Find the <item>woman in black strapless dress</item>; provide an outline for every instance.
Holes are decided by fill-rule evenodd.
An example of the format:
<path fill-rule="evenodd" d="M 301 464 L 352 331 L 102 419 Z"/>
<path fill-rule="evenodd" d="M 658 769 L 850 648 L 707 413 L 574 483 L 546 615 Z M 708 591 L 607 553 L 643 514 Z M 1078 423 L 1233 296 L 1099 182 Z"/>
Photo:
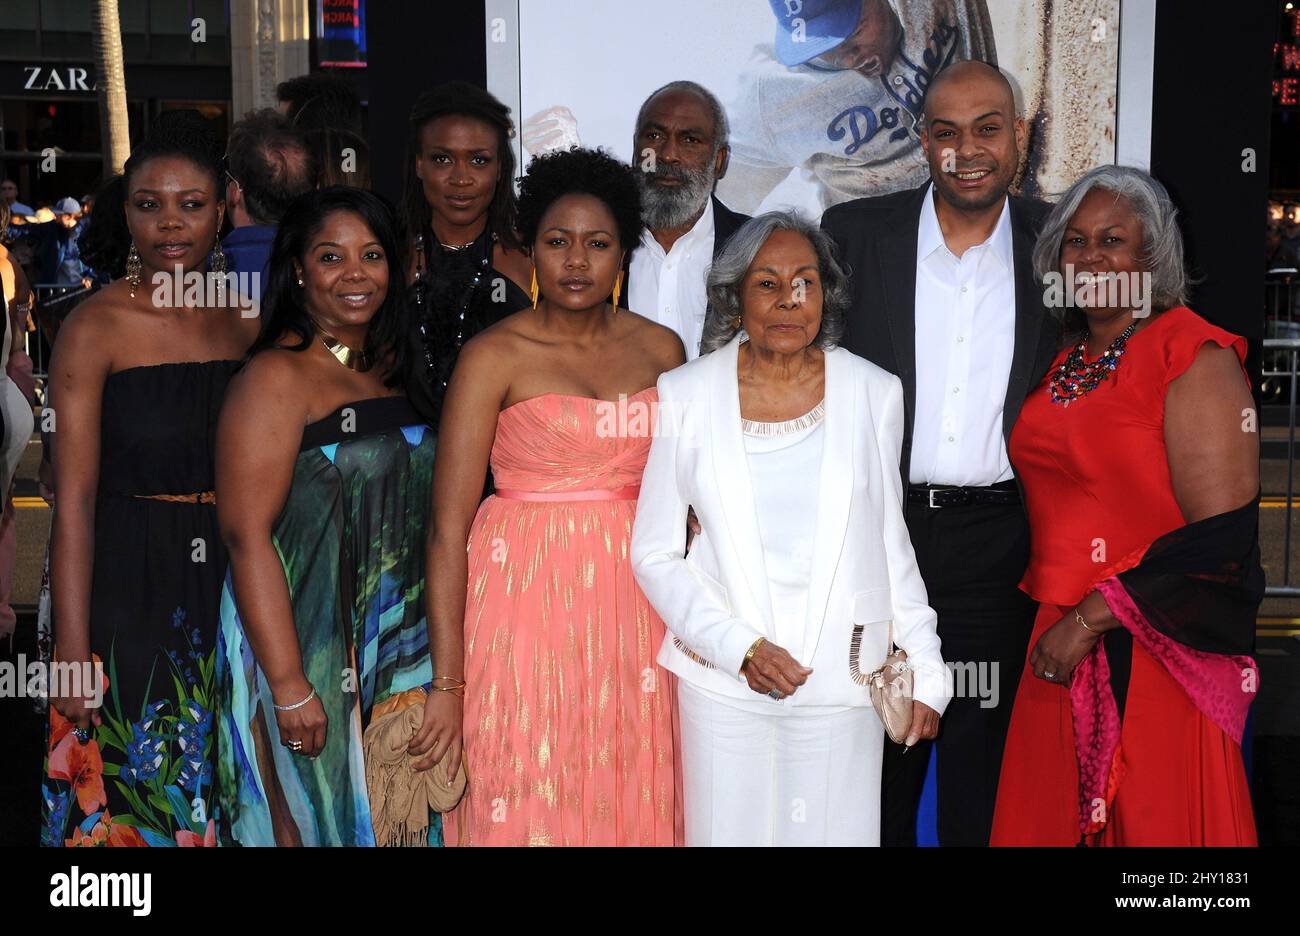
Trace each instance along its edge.
<path fill-rule="evenodd" d="M 103 289 L 73 313 L 60 331 L 50 368 L 56 500 L 51 565 L 56 657 L 90 678 L 51 690 L 50 732 L 44 790 L 44 845 L 207 845 L 216 842 L 211 813 L 214 754 L 213 667 L 225 557 L 216 525 L 213 467 L 214 429 L 228 380 L 256 333 L 257 319 L 241 316 L 236 295 L 212 289 L 195 304 L 186 304 L 174 274 L 223 268 L 217 236 L 224 208 L 218 146 L 199 121 L 172 113 L 135 152 L 125 168 L 126 215 L 133 242 L 127 276 Z"/>

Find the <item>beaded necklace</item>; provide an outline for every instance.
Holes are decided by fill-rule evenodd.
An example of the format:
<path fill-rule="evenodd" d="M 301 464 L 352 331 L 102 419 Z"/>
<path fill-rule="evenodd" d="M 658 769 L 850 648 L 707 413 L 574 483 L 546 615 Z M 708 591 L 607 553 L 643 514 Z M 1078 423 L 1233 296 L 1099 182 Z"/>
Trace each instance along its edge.
<path fill-rule="evenodd" d="M 450 373 L 439 373 L 438 353 L 457 353 L 464 342 L 467 317 L 480 299 L 480 291 L 490 272 L 496 236 L 486 229 L 478 238 L 469 244 L 451 247 L 438 244 L 454 255 L 477 247 L 478 256 L 472 275 L 464 283 L 457 301 L 448 304 L 454 316 L 446 325 L 448 334 L 441 334 L 436 319 L 442 313 L 433 307 L 435 278 L 448 280 L 441 284 L 446 290 L 454 291 L 457 284 L 450 282 L 445 263 L 435 262 L 432 246 L 424 233 L 418 235 L 416 245 L 418 269 L 413 291 L 417 322 L 424 354 L 424 362 L 431 380 L 435 381 L 437 392 L 445 391 Z M 449 332 L 454 325 L 454 338 Z"/>
<path fill-rule="evenodd" d="M 1083 362 L 1089 336 L 1087 332 L 1051 376 L 1048 389 L 1052 402 L 1067 407 L 1071 402 L 1084 396 L 1094 389 L 1118 367 L 1119 359 L 1125 354 L 1127 341 L 1139 324 L 1134 320 L 1115 338 L 1106 351 L 1091 363 Z"/>

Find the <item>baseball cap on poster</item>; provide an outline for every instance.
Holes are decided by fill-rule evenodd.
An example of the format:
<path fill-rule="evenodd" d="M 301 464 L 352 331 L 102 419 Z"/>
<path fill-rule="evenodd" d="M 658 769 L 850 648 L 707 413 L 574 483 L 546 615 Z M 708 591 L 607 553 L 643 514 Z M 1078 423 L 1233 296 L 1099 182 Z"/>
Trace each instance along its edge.
<path fill-rule="evenodd" d="M 851 35 L 857 26 L 864 0 L 768 0 L 777 21 L 775 44 L 776 56 L 783 65 L 792 66 L 803 64 L 839 45 Z"/>

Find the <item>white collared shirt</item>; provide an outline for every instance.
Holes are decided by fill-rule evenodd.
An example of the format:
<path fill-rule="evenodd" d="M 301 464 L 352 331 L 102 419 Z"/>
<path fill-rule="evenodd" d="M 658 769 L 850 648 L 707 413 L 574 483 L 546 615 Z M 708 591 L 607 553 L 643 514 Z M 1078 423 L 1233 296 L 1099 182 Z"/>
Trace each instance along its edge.
<path fill-rule="evenodd" d="M 707 305 L 706 280 L 713 257 L 715 229 L 711 197 L 696 224 L 677 240 L 667 254 L 648 228 L 643 231 L 639 249 L 633 252 L 629 270 L 628 309 L 674 330 L 682 338 L 688 361 L 698 357 Z"/>
<path fill-rule="evenodd" d="M 917 266 L 915 296 L 916 392 L 909 479 L 911 483 L 968 486 L 985 486 L 1013 478 L 1002 430 L 1004 405 L 1014 350 L 1015 316 L 1014 266 L 1009 206 L 1006 200 L 990 239 L 955 256 L 944 241 L 934 203 L 935 195 L 932 184 L 921 211 L 917 240 Z"/>

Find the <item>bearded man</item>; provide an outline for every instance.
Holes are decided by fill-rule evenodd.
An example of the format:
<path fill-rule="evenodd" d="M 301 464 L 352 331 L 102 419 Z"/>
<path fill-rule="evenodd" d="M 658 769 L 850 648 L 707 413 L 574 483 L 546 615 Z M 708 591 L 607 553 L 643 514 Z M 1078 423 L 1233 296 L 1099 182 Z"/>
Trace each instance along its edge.
<path fill-rule="evenodd" d="M 634 141 L 634 164 L 638 169 L 645 226 L 638 249 L 630 252 L 620 304 L 675 330 L 682 339 L 689 360 L 698 356 L 707 303 L 705 283 L 709 267 L 731 234 L 749 218 L 729 209 L 712 194 L 717 183 L 725 174 L 729 157 L 727 117 L 718 99 L 701 85 L 688 81 L 675 81 L 651 93 L 638 113 Z"/>

